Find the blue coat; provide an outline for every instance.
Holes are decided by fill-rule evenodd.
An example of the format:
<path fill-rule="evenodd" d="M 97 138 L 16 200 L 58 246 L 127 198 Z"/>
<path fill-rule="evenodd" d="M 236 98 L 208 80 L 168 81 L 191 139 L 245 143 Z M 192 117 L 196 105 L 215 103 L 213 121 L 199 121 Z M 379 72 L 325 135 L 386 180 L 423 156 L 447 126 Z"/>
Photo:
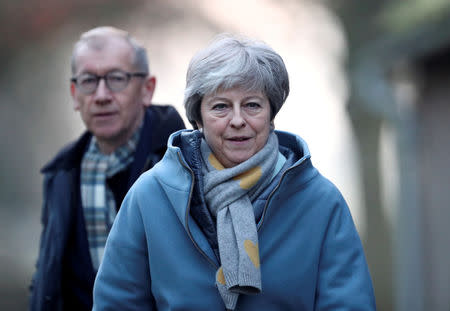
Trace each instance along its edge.
<path fill-rule="evenodd" d="M 42 170 L 44 177 L 42 223 L 43 227 L 36 270 L 30 287 L 31 293 L 30 310 L 37 311 L 52 311 L 73 309 L 80 310 L 90 310 L 92 306 L 92 290 L 95 274 L 90 259 L 80 200 L 79 181 L 81 159 L 91 138 L 91 134 L 86 132 L 75 142 L 67 146 L 51 161 Z M 125 193 L 144 170 L 148 169 L 161 159 L 166 149 L 168 136 L 175 131 L 184 128 L 183 120 L 172 106 L 156 105 L 146 109 L 143 128 L 133 161 L 125 180 L 120 181 L 119 188 L 116 192 Z M 63 301 L 62 286 L 71 286 L 71 290 L 78 293 L 81 301 L 75 304 L 71 301 L 71 307 L 67 307 L 68 301 Z M 69 264 L 72 275 L 70 280 L 66 279 Z M 74 250 L 73 240 L 75 236 L 79 245 Z M 72 278 L 78 281 L 73 283 Z"/>
<path fill-rule="evenodd" d="M 262 215 L 257 224 L 262 278 L 262 293 L 253 296 L 239 295 L 236 310 L 376 310 L 371 280 L 360 240 L 347 205 L 337 188 L 313 167 L 307 146 L 301 138 L 288 133 L 276 131 L 280 145 L 280 151 L 289 150 L 297 156 L 295 164 L 283 171 L 280 179 L 267 198 Z M 127 194 L 108 238 L 104 258 L 94 285 L 94 310 L 225 310 L 224 305 L 215 285 L 215 274 L 220 264 L 207 238 L 190 212 L 195 176 L 180 148 L 183 130 L 171 135 L 165 156 L 155 167 L 142 175 Z"/>

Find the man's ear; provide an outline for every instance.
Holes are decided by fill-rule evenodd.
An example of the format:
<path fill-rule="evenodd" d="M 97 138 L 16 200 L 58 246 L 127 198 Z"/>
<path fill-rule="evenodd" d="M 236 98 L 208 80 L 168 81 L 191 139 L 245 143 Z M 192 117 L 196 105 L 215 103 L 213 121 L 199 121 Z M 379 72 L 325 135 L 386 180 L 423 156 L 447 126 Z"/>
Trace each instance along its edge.
<path fill-rule="evenodd" d="M 156 85 L 156 78 L 153 76 L 148 76 L 145 81 L 142 89 L 143 95 L 142 99 L 143 99 L 144 106 L 148 107 L 149 106 L 152 104 L 152 100 Z"/>
<path fill-rule="evenodd" d="M 74 82 L 71 82 L 70 87 L 70 91 L 72 99 L 73 105 L 74 110 L 79 110 L 80 106 L 78 101 L 76 97 L 76 87 Z"/>

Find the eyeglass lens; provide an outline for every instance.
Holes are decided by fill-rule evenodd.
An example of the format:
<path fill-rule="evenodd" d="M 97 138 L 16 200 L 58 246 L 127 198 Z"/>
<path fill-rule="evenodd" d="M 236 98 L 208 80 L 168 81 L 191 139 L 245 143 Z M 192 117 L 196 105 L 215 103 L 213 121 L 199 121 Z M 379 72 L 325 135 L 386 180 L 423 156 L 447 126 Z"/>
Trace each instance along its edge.
<path fill-rule="evenodd" d="M 110 72 L 103 76 L 100 76 L 92 74 L 88 74 L 88 73 L 80 75 L 77 80 L 77 84 L 80 89 L 83 93 L 90 94 L 94 93 L 98 86 L 100 80 L 104 78 L 107 88 L 112 91 L 117 92 L 123 90 L 127 86 L 130 79 L 126 73 L 118 71 Z"/>

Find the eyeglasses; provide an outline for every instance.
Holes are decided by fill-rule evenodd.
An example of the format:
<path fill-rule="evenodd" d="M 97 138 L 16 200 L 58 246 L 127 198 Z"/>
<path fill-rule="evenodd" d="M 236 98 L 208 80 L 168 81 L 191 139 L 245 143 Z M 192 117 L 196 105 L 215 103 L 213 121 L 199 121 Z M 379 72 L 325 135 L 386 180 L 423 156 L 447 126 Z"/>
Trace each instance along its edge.
<path fill-rule="evenodd" d="M 71 77 L 71 82 L 73 82 L 81 92 L 87 95 L 92 94 L 95 92 L 101 79 L 104 79 L 107 87 L 110 91 L 115 92 L 119 92 L 127 87 L 132 77 L 146 77 L 147 73 L 140 72 L 132 73 L 122 71 L 118 70 L 113 71 L 109 72 L 102 76 L 90 73 L 84 73 L 76 77 Z"/>

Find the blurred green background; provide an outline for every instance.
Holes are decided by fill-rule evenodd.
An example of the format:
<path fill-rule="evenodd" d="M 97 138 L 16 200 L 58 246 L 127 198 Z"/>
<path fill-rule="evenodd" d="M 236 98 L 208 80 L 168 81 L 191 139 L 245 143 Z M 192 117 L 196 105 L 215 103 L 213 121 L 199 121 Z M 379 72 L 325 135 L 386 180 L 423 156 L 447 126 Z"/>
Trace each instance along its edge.
<path fill-rule="evenodd" d="M 173 103 L 184 117 L 182 104 L 185 74 L 190 57 L 217 33 L 226 32 L 239 33 L 264 40 L 284 57 L 291 80 L 291 94 L 275 121 L 276 128 L 294 132 L 305 138 L 310 147 L 314 164 L 340 188 L 348 202 L 363 241 L 375 288 L 378 310 L 450 310 L 450 143 L 450 2 L 446 0 L 379 0 L 375 1 L 341 0 L 127 0 L 40 0 L 1 0 L 0 5 L 0 133 L 2 142 L 0 168 L 0 310 L 26 310 L 29 285 L 37 256 L 40 232 L 41 184 L 40 168 L 64 145 L 82 133 L 83 127 L 79 117 L 73 110 L 69 91 L 70 57 L 73 44 L 82 32 L 96 26 L 110 25 L 125 29 L 138 38 L 148 49 L 151 71 L 158 78 L 155 103 Z"/>

